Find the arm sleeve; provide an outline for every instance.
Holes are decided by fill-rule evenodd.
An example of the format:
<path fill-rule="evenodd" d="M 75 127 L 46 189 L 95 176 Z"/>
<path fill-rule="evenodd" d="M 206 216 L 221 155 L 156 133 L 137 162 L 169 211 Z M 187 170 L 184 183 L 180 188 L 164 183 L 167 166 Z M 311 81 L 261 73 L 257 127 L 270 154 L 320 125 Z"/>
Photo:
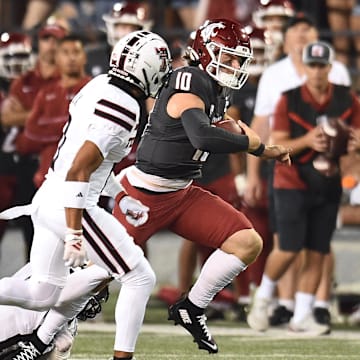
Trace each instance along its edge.
<path fill-rule="evenodd" d="M 197 149 L 214 153 L 233 153 L 248 150 L 249 142 L 248 136 L 235 134 L 220 128 L 214 127 L 209 124 L 209 119 L 205 113 L 199 108 L 192 108 L 183 112 L 181 116 L 181 120 L 186 133 L 193 147 Z"/>

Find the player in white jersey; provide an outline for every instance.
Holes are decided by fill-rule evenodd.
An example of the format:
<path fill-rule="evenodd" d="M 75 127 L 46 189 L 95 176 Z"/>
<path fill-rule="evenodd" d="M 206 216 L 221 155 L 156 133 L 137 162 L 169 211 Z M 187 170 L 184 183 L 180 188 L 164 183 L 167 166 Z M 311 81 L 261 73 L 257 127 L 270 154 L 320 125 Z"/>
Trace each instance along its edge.
<path fill-rule="evenodd" d="M 0 328 L 0 360 L 13 356 L 11 355 L 20 348 L 28 348 L 27 341 L 33 338 L 33 332 L 37 329 L 53 334 L 54 339 L 46 350 L 45 354 L 40 358 L 44 359 L 65 360 L 69 358 L 70 352 L 77 329 L 77 318 L 84 321 L 88 318 L 94 318 L 101 310 L 101 302 L 107 301 L 108 295 L 108 290 L 107 283 L 113 279 L 106 270 L 96 265 L 92 264 L 84 268 L 77 268 L 69 275 L 67 283 L 54 309 L 48 311 L 39 311 L 24 309 L 16 306 L 4 305 L 0 305 L 0 317 L 2 320 L 2 325 Z M 77 317 L 69 320 L 67 316 L 61 316 L 61 309 L 67 308 L 75 297 L 78 301 L 73 310 L 78 309 Z M 12 276 L 26 281 L 31 278 L 31 267 L 29 262 Z M 78 299 L 80 293 L 84 294 L 81 299 Z M 52 321 L 56 315 L 56 322 Z M 91 296 L 90 300 L 87 299 Z"/>
<path fill-rule="evenodd" d="M 65 127 L 51 168 L 45 181 L 34 197 L 31 205 L 24 208 L 7 210 L 2 216 L 8 218 L 25 213 L 31 214 L 34 227 L 34 240 L 30 259 L 33 275 L 29 281 L 10 278 L 0 279 L 0 303 L 40 310 L 54 306 L 66 282 L 68 266 L 76 267 L 83 264 L 86 258 L 108 270 L 122 284 L 114 317 L 117 323 L 113 359 L 132 359 L 139 330 L 143 320 L 146 304 L 155 283 L 155 276 L 140 247 L 136 246 L 121 224 L 109 213 L 97 206 L 98 199 L 103 189 L 118 202 L 128 222 L 134 226 L 146 223 L 148 208 L 126 194 L 121 186 L 114 179 L 111 172 L 114 164 L 122 159 L 129 152 L 139 121 L 140 108 L 137 100 L 146 97 L 155 97 L 171 69 L 170 53 L 167 45 L 161 37 L 148 31 L 139 31 L 130 34 L 119 41 L 111 53 L 109 75 L 101 75 L 90 82 L 77 94 L 71 103 L 69 120 Z M 37 332 L 38 341 L 29 359 L 37 359 L 51 339 Z M 66 312 L 69 317 L 73 315 L 71 307 Z M 19 359 L 15 356 L 8 359 Z"/>

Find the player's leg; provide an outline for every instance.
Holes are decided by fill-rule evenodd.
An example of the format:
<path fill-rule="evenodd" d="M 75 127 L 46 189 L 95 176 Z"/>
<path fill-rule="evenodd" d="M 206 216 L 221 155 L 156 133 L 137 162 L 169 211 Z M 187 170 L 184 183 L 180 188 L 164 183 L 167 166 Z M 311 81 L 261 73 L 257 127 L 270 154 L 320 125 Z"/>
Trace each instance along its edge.
<path fill-rule="evenodd" d="M 334 283 L 335 263 L 335 257 L 334 252 L 330 248 L 330 253 L 326 255 L 324 261 L 322 269 L 322 275 L 320 281 L 319 286 L 316 293 L 316 299 L 314 305 L 314 316 L 316 321 L 321 324 L 326 324 L 331 325 L 330 303 L 331 301 L 332 291 Z"/>
<path fill-rule="evenodd" d="M 0 304 L 17 305 L 28 309 L 39 310 L 46 310 L 55 304 L 65 283 L 68 271 L 65 267 L 62 259 L 63 253 L 63 244 L 56 233 L 41 224 L 35 223 L 35 232 L 33 246 L 30 260 L 32 271 L 32 275 L 30 279 L 26 280 L 18 278 L 4 278 L 0 280 Z"/>
<path fill-rule="evenodd" d="M 181 205 L 182 212 L 170 229 L 180 235 L 188 238 L 200 244 L 210 247 L 217 248 L 210 256 L 202 267 L 199 277 L 190 291 L 188 297 L 179 302 L 169 309 L 169 318 L 185 327 L 193 336 L 199 347 L 213 353 L 218 351 L 217 347 L 206 326 L 204 310 L 217 293 L 227 285 L 242 271 L 255 260 L 262 247 L 261 239 L 244 215 L 218 197 L 196 187 L 192 187 Z M 191 317 L 192 322 L 186 322 L 185 315 Z"/>
<path fill-rule="evenodd" d="M 105 286 L 112 279 L 107 270 L 104 269 L 96 265 L 91 265 L 84 269 L 78 269 L 68 276 L 67 282 L 60 295 L 59 299 L 54 307 L 46 315 L 42 324 L 37 330 L 36 334 L 41 341 L 46 344 L 50 344 L 58 332 L 68 323 L 81 312 L 89 300 L 90 297 L 96 293 L 101 285 L 105 282 Z"/>
<path fill-rule="evenodd" d="M 130 359 L 134 351 L 139 331 L 143 321 L 146 305 L 155 284 L 155 275 L 150 265 L 144 256 L 141 248 L 134 243 L 133 238 L 129 236 L 124 227 L 113 216 L 102 209 L 98 208 L 94 208 L 84 213 L 83 227 L 89 259 L 100 266 L 105 268 L 113 275 L 115 279 L 121 283 L 121 287 L 115 311 L 116 331 L 114 349 L 114 359 Z"/>

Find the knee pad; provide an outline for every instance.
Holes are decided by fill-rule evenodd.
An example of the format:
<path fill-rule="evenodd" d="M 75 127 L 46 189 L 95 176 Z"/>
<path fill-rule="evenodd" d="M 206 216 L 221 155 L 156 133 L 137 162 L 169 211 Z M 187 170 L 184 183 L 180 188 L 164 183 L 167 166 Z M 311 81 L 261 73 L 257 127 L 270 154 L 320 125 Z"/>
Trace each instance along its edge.
<path fill-rule="evenodd" d="M 156 276 L 148 261 L 143 257 L 142 260 L 128 273 L 121 277 L 121 284 L 132 287 L 142 287 L 140 288 L 147 287 L 151 292 L 155 285 L 156 281 Z"/>

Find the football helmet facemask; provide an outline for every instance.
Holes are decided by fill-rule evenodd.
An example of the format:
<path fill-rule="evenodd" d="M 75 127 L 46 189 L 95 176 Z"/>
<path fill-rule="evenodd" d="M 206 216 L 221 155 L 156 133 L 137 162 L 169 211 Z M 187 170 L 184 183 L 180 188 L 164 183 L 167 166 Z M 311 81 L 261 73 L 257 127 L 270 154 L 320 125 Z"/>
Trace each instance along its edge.
<path fill-rule="evenodd" d="M 109 289 L 108 285 L 103 288 L 103 289 L 93 296 L 90 297 L 87 303 L 82 311 L 77 315 L 77 319 L 82 320 L 80 321 L 85 321 L 88 319 L 92 319 L 96 317 L 96 315 L 100 313 L 102 309 L 102 303 L 108 302 L 107 301 L 109 297 Z"/>
<path fill-rule="evenodd" d="M 13 79 L 24 73 L 28 70 L 33 67 L 34 63 L 34 56 L 32 52 L 31 38 L 25 34 L 17 33 L 9 33 L 5 32 L 0 35 L 0 77 L 8 79 Z"/>
<path fill-rule="evenodd" d="M 147 31 L 137 31 L 129 34 L 117 42 L 113 49 L 110 59 L 110 66 L 109 75 L 121 78 L 133 84 L 142 90 L 147 97 L 156 97 L 165 79 L 171 71 L 171 60 L 170 51 L 165 41 L 157 34 Z"/>
<path fill-rule="evenodd" d="M 118 2 L 113 5 L 111 12 L 102 16 L 105 23 L 107 38 L 109 45 L 114 46 L 121 38 L 129 33 L 128 27 L 123 29 L 116 28 L 119 25 L 129 25 L 133 29 L 130 31 L 143 30 L 150 30 L 152 25 L 152 21 L 146 19 L 146 10 L 143 5 L 134 2 L 130 3 L 125 1 L 123 2 Z"/>
<path fill-rule="evenodd" d="M 194 40 L 192 44 L 188 49 L 188 56 L 192 62 L 197 62 L 200 68 L 205 71 L 222 86 L 234 89 L 240 89 L 245 83 L 249 74 L 248 67 L 252 59 L 252 50 L 250 44 L 250 38 L 237 22 L 225 19 L 208 20 L 196 31 Z"/>

